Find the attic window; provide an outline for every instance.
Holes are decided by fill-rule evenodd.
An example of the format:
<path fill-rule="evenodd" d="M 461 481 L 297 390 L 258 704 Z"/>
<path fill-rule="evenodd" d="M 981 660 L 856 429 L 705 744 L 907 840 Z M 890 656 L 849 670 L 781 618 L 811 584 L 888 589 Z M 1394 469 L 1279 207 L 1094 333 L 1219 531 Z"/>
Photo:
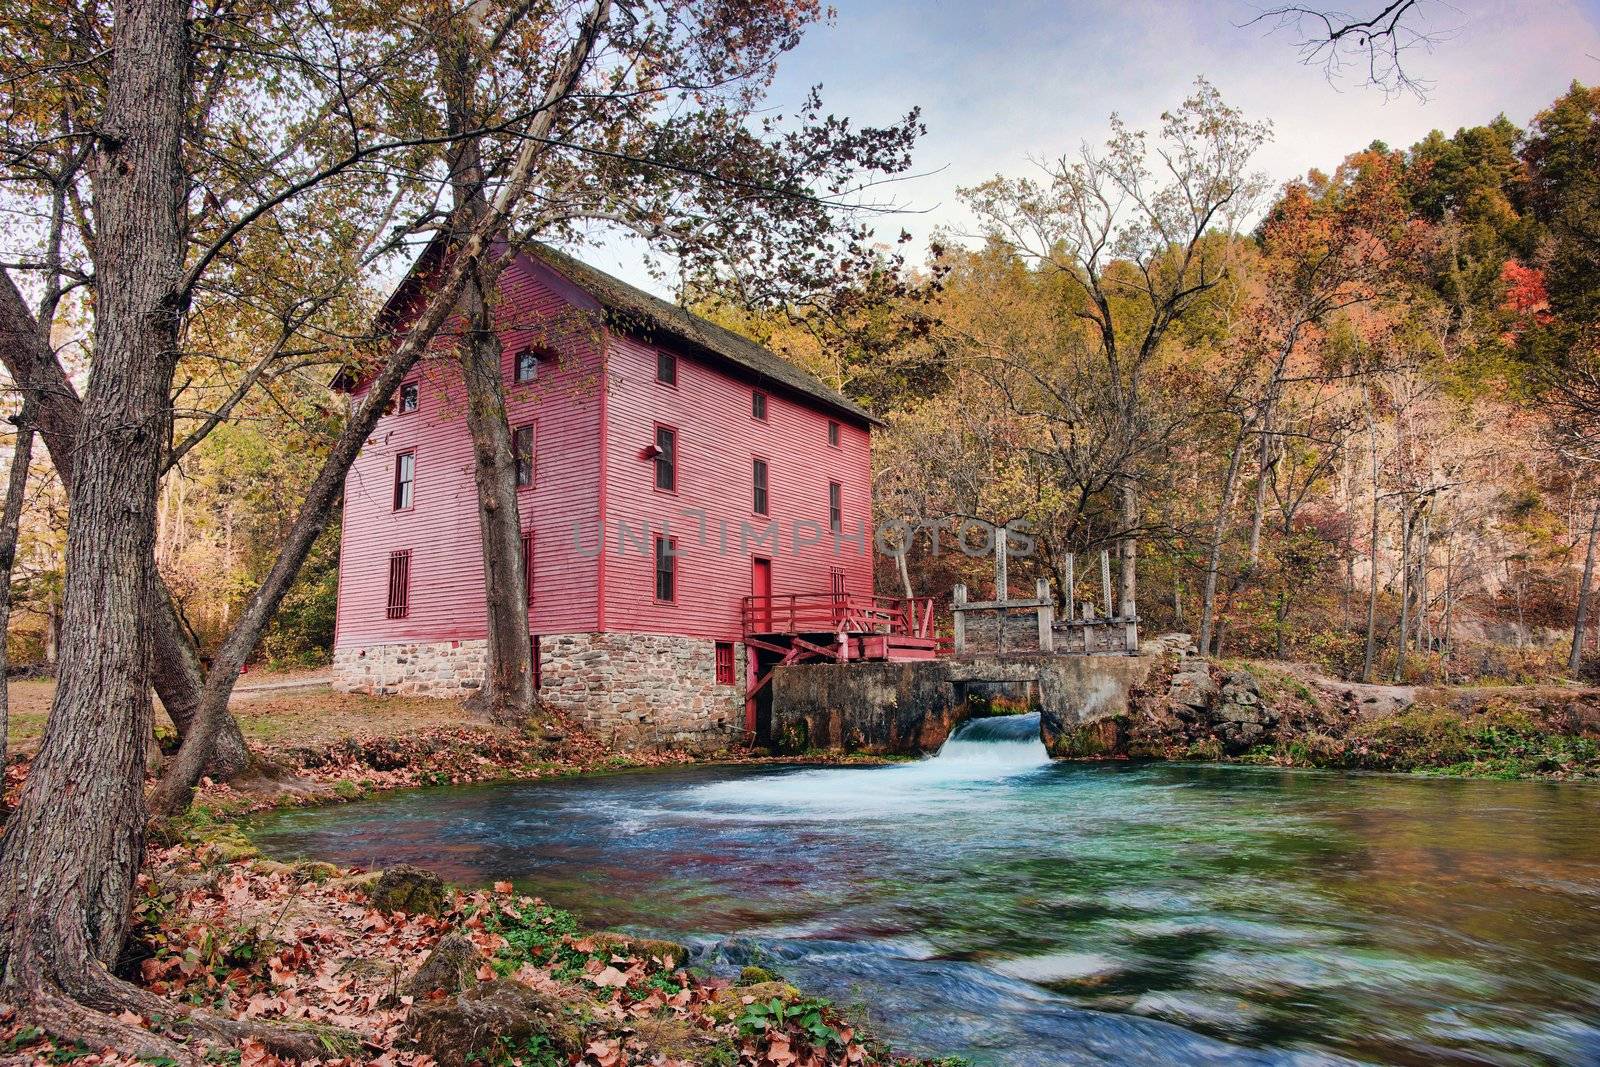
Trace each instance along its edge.
<path fill-rule="evenodd" d="M 671 386 L 677 386 L 677 358 L 674 354 L 664 351 L 658 351 L 656 357 L 656 378 L 658 382 Z"/>
<path fill-rule="evenodd" d="M 419 387 L 417 382 L 413 381 L 401 385 L 398 396 L 397 411 L 401 414 L 413 412 L 419 408 Z"/>
<path fill-rule="evenodd" d="M 522 348 L 516 355 L 514 371 L 514 379 L 517 384 L 533 383 L 538 377 L 540 364 L 546 362 L 554 364 L 557 356 L 552 349 L 532 346 Z"/>
<path fill-rule="evenodd" d="M 752 418 L 762 421 L 767 420 L 767 396 L 762 392 L 755 390 L 752 394 Z"/>
<path fill-rule="evenodd" d="M 839 447 L 840 443 L 840 424 L 836 421 L 829 420 L 827 427 L 827 441 L 830 446 L 835 447 Z"/>

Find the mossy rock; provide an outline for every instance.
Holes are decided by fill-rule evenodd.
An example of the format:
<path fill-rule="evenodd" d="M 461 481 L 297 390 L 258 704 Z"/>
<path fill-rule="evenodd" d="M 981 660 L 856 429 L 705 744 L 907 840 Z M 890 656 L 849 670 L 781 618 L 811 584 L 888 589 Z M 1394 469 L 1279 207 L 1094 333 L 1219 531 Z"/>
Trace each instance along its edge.
<path fill-rule="evenodd" d="M 777 981 L 781 980 L 778 975 L 764 967 L 756 965 L 751 965 L 743 968 L 740 973 L 739 980 L 740 985 L 747 985 Z"/>
<path fill-rule="evenodd" d="M 768 981 L 745 985 L 736 985 L 716 991 L 706 1009 L 708 1015 L 718 1023 L 725 1023 L 739 1017 L 748 1003 L 760 1002 L 765 1003 L 775 998 L 787 1004 L 800 999 L 802 993 L 795 987 L 783 981 Z"/>
<path fill-rule="evenodd" d="M 327 862 L 306 860 L 294 865 L 294 869 L 297 874 L 308 881 L 321 882 L 337 878 L 341 873 L 341 869 L 335 865 Z"/>
<path fill-rule="evenodd" d="M 476 983 L 478 967 L 485 961 L 482 954 L 469 938 L 458 932 L 451 932 L 440 940 L 416 972 L 401 986 L 401 992 L 419 998 L 441 989 L 447 994 L 460 992 Z"/>
<path fill-rule="evenodd" d="M 669 968 L 676 969 L 684 965 L 688 958 L 688 950 L 685 946 L 668 940 L 640 937 L 618 932 L 606 931 L 587 935 L 595 943 L 597 952 L 636 957 L 641 959 L 660 958 L 667 960 Z"/>
<path fill-rule="evenodd" d="M 437 916 L 444 911 L 446 895 L 444 884 L 439 876 L 428 870 L 411 865 L 399 865 L 385 870 L 368 891 L 369 904 L 383 913 L 399 912 Z"/>
<path fill-rule="evenodd" d="M 475 986 L 450 997 L 416 1004 L 406 1018 L 405 1035 L 412 1044 L 443 1067 L 463 1067 L 468 1061 L 493 1060 L 497 1051 L 525 1046 L 540 1036 L 550 1051 L 565 1056 L 575 1056 L 582 1051 L 582 1030 L 559 999 L 514 980 L 504 979 Z"/>
<path fill-rule="evenodd" d="M 629 1022 L 639 1040 L 649 1052 L 667 1057 L 674 1062 L 697 1063 L 702 1053 L 716 1043 L 716 1037 L 703 1032 L 688 1019 L 672 1015 L 642 1017 Z"/>

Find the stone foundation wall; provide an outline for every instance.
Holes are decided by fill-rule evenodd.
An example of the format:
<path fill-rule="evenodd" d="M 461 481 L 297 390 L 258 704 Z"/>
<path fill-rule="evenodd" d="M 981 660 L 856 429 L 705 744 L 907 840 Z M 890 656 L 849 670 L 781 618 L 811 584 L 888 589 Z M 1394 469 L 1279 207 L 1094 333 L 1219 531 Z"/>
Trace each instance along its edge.
<path fill-rule="evenodd" d="M 539 696 L 547 705 L 568 712 L 598 735 L 620 748 L 676 747 L 708 752 L 730 746 L 743 734 L 745 664 L 744 645 L 734 644 L 734 685 L 718 685 L 715 679 L 715 641 L 677 636 L 620 633 L 541 636 L 543 683 Z"/>
<path fill-rule="evenodd" d="M 540 635 L 541 702 L 569 714 L 611 744 L 626 750 L 669 746 L 705 752 L 727 748 L 741 737 L 744 721 L 745 654 L 743 644 L 734 644 L 735 681 L 733 685 L 719 685 L 715 676 L 715 642 L 709 639 L 629 633 Z M 480 689 L 485 676 L 486 642 L 469 640 L 428 643 L 401 643 L 336 650 L 333 660 L 335 689 L 385 695 L 468 696 Z"/>
<path fill-rule="evenodd" d="M 486 642 L 482 639 L 425 643 L 400 643 L 334 650 L 333 659 L 334 689 L 345 692 L 362 692 L 377 695 L 421 695 L 452 698 L 468 696 L 482 688 L 486 667 Z"/>
<path fill-rule="evenodd" d="M 911 755 L 935 751 L 985 695 L 1001 689 L 1022 694 L 1041 711 L 1041 737 L 1053 756 L 1090 756 L 1110 753 L 1104 734 L 1128 716 L 1130 695 L 1143 685 L 1157 657 L 980 654 L 917 662 L 823 663 L 780 666 L 773 672 L 772 744 L 781 753 L 826 747 L 885 754 Z"/>

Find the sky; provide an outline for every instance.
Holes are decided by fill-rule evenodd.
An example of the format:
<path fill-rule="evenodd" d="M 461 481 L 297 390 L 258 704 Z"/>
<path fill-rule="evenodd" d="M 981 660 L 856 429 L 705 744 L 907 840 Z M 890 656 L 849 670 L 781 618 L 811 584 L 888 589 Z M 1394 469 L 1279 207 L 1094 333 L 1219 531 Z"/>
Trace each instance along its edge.
<path fill-rule="evenodd" d="M 1138 127 L 1154 127 L 1162 110 L 1183 100 L 1196 76 L 1203 75 L 1250 118 L 1271 120 L 1275 137 L 1257 156 L 1257 167 L 1279 182 L 1316 167 L 1327 169 L 1375 139 L 1404 148 L 1435 128 L 1447 131 L 1488 122 L 1501 113 L 1522 126 L 1572 82 L 1600 83 L 1600 0 L 1427 0 L 1427 27 L 1442 37 L 1430 49 L 1407 55 L 1408 71 L 1433 84 L 1426 101 L 1407 96 L 1392 99 L 1353 80 L 1330 84 L 1321 68 L 1301 65 L 1291 37 L 1244 25 L 1271 0 L 834 0 L 838 12 L 830 25 L 814 27 L 783 63 L 770 99 L 786 115 L 810 86 L 820 84 L 826 109 L 864 124 L 888 122 L 919 105 L 928 131 L 915 152 L 915 178 L 896 185 L 891 195 L 907 213 L 881 218 L 877 230 L 891 236 L 904 226 L 921 246 L 938 227 L 964 234 L 974 228 L 955 191 L 998 174 L 1017 176 L 1037 171 L 1032 162 L 1103 142 L 1113 111 Z M 670 292 L 642 269 L 636 249 L 618 239 L 580 253 L 594 263 L 665 296 Z M 1376 0 L 1341 0 L 1340 6 L 1355 12 L 1377 7 Z"/>

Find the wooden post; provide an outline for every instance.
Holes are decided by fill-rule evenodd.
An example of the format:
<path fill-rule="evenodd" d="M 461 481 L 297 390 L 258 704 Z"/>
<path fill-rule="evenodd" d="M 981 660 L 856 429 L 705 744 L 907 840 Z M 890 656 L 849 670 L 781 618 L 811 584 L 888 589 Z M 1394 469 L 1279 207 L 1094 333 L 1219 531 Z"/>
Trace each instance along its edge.
<path fill-rule="evenodd" d="M 1108 550 L 1102 550 L 1101 557 L 1101 577 L 1106 618 L 1115 618 L 1113 606 L 1113 595 L 1111 585 L 1111 574 Z"/>
<path fill-rule="evenodd" d="M 967 601 L 967 589 L 964 583 L 957 583 L 953 589 L 953 651 L 957 654 L 964 653 L 966 644 L 965 621 L 965 605 Z"/>
<path fill-rule="evenodd" d="M 1008 548 L 1008 532 L 1005 526 L 995 527 L 994 551 L 995 555 L 995 600 L 1002 602 L 1009 601 Z"/>
<path fill-rule="evenodd" d="M 1076 617 L 1075 586 L 1075 554 L 1068 553 L 1066 561 L 1066 579 L 1064 600 L 1067 613 L 1067 623 L 1072 622 Z"/>
<path fill-rule="evenodd" d="M 1038 578 L 1036 585 L 1036 589 L 1039 648 L 1042 653 L 1053 653 L 1053 629 L 1054 609 L 1048 579 Z"/>

